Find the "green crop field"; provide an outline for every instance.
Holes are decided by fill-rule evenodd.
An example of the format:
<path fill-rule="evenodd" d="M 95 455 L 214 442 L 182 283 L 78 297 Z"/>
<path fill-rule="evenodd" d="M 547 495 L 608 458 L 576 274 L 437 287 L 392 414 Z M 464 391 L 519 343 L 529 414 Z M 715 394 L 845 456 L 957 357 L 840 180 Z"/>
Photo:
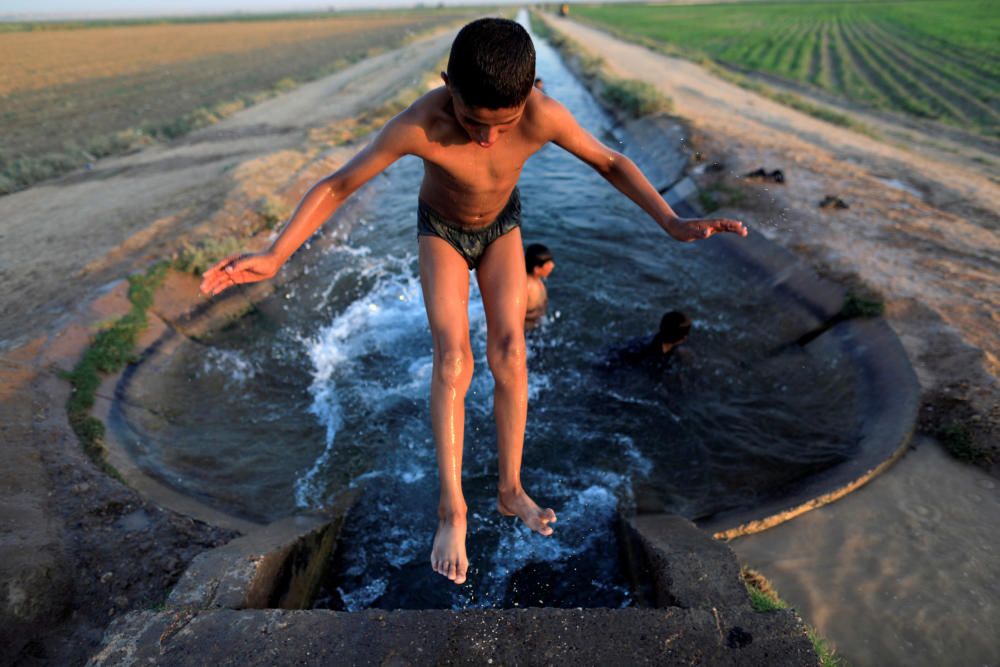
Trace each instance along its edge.
<path fill-rule="evenodd" d="M 1000 136 L 1000 4 L 995 0 L 912 0 L 904 2 L 778 3 L 768 2 L 698 5 L 635 5 L 573 6 L 572 16 L 609 27 L 623 35 L 662 43 L 673 52 L 693 58 L 708 57 L 725 66 L 769 74 L 813 87 L 867 106 L 931 118 L 989 136 Z"/>

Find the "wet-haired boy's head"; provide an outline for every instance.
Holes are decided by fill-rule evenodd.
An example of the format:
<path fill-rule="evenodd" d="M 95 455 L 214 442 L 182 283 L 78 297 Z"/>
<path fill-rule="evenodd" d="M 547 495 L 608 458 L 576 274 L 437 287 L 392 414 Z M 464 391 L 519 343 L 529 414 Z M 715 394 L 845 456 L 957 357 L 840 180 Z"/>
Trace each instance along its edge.
<path fill-rule="evenodd" d="M 674 345 L 684 341 L 688 337 L 692 324 L 688 316 L 681 312 L 677 311 L 670 311 L 662 317 L 657 337 L 661 343 L 665 343 Z"/>
<path fill-rule="evenodd" d="M 543 266 L 548 262 L 554 262 L 553 255 L 544 244 L 529 244 L 525 249 L 526 270 L 529 275 L 533 274 L 535 269 Z"/>
<path fill-rule="evenodd" d="M 524 103 L 532 90 L 535 74 L 535 50 L 530 37 L 525 29 L 514 21 L 496 18 L 483 18 L 468 24 L 459 32 L 452 45 L 447 68 L 448 84 L 453 93 L 458 93 L 466 106 L 490 109 L 505 109 L 517 107 Z"/>

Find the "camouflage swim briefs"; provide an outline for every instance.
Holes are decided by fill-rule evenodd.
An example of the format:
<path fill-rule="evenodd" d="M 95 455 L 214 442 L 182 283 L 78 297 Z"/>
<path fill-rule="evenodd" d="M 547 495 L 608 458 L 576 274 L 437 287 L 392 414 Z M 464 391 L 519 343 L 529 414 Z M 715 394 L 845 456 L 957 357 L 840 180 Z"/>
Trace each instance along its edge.
<path fill-rule="evenodd" d="M 472 229 L 446 219 L 425 204 L 423 200 L 418 200 L 418 235 L 431 235 L 440 237 L 454 247 L 466 261 L 470 271 L 477 267 L 486 249 L 491 243 L 520 225 L 521 217 L 521 207 L 518 189 L 515 187 L 507 204 L 493 222 L 482 228 Z"/>

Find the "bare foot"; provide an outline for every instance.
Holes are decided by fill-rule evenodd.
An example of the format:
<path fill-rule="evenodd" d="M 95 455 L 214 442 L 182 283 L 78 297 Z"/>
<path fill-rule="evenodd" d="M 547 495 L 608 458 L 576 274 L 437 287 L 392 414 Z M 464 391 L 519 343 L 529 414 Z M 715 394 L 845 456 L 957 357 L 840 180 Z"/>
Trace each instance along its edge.
<path fill-rule="evenodd" d="M 552 534 L 553 530 L 548 524 L 557 522 L 557 516 L 552 509 L 542 509 L 521 489 L 514 492 L 499 492 L 497 502 L 497 508 L 500 513 L 506 516 L 517 516 L 531 529 L 543 535 L 548 536 Z"/>
<path fill-rule="evenodd" d="M 439 518 L 439 523 L 433 543 L 432 552 L 430 558 L 433 570 L 457 584 L 465 583 L 468 566 L 465 544 L 467 524 L 465 515 L 452 514 L 446 517 Z"/>

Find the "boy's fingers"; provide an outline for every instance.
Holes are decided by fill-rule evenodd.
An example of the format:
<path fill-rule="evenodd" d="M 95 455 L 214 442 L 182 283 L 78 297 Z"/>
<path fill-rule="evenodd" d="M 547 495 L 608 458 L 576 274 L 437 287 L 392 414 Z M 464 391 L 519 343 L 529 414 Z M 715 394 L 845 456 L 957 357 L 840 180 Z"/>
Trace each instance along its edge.
<path fill-rule="evenodd" d="M 718 229 L 721 231 L 725 231 L 739 234 L 743 236 L 746 236 L 746 229 L 744 224 L 738 220 L 728 219 L 722 219 L 717 221 Z"/>
<path fill-rule="evenodd" d="M 212 278 L 205 281 L 203 291 L 213 296 L 232 285 L 236 283 L 226 274 L 217 275 Z"/>

